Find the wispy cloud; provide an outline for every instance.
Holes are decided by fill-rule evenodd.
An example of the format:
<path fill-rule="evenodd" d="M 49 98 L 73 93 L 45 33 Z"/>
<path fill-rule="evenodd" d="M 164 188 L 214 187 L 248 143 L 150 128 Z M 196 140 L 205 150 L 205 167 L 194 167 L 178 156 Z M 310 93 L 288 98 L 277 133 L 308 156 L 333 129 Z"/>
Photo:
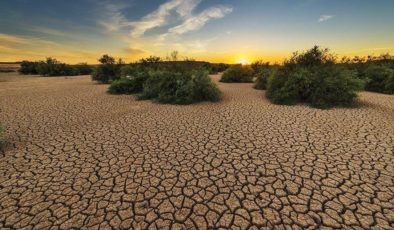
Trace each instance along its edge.
<path fill-rule="evenodd" d="M 127 20 L 122 13 L 122 9 L 123 10 L 128 7 L 126 6 L 128 5 L 118 3 L 110 2 L 99 2 L 99 3 L 105 10 L 106 19 L 104 20 L 100 20 L 99 23 L 102 26 L 107 30 L 112 32 L 113 31 L 117 31 L 121 29 L 122 27 L 127 26 Z"/>
<path fill-rule="evenodd" d="M 0 43 L 4 45 L 14 45 L 23 44 L 27 44 L 29 43 L 28 39 L 18 36 L 16 36 L 8 34 L 0 33 Z"/>
<path fill-rule="evenodd" d="M 228 6 L 214 6 L 207 9 L 196 15 L 192 14 L 196 7 L 200 4 L 201 0 L 170 0 L 160 5 L 160 6 L 155 10 L 136 21 L 128 21 L 122 12 L 127 7 L 124 5 L 119 5 L 112 2 L 106 2 L 104 6 L 107 12 L 107 20 L 98 22 L 109 31 L 117 31 L 123 28 L 129 28 L 131 36 L 135 38 L 141 37 L 149 30 L 163 26 L 168 23 L 168 18 L 171 16 L 172 12 L 176 12 L 181 23 L 180 24 L 169 29 L 168 33 L 180 35 L 189 31 L 197 30 L 204 26 L 211 19 L 223 18 L 227 14 L 232 12 L 232 8 Z M 164 38 L 168 34 L 162 34 L 160 38 Z"/>
<path fill-rule="evenodd" d="M 212 7 L 208 9 L 205 10 L 199 14 L 195 16 L 193 16 L 187 19 L 181 24 L 170 29 L 169 30 L 170 33 L 177 34 L 179 35 L 191 31 L 197 30 L 204 26 L 209 20 L 213 19 L 222 18 L 229 13 L 231 13 L 233 9 L 231 7 L 225 6 L 218 6 L 216 7 Z"/>
<path fill-rule="evenodd" d="M 324 22 L 329 20 L 335 17 L 334 15 L 321 15 L 318 20 L 318 22 Z"/>
<path fill-rule="evenodd" d="M 154 28 L 159 27 L 166 24 L 166 20 L 172 10 L 176 9 L 179 14 L 184 17 L 191 13 L 194 8 L 198 3 L 200 1 L 190 0 L 171 0 L 161 5 L 160 5 L 158 9 L 150 13 L 142 18 L 141 20 L 128 23 L 133 27 L 131 34 L 134 37 L 138 37 L 142 35 L 147 31 Z"/>

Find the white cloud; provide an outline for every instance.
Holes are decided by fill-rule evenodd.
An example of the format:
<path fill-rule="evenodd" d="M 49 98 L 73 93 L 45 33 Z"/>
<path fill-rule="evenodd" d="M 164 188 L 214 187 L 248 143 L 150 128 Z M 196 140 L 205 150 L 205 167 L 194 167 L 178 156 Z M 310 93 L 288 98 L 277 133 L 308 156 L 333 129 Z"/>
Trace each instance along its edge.
<path fill-rule="evenodd" d="M 318 22 L 322 22 L 327 21 L 335 17 L 333 16 L 335 15 L 321 15 L 319 19 L 318 18 Z"/>
<path fill-rule="evenodd" d="M 207 9 L 197 15 L 193 14 L 194 9 L 200 4 L 201 0 L 170 0 L 160 5 L 156 10 L 155 10 L 136 21 L 128 21 L 122 12 L 127 6 L 120 4 L 116 4 L 112 2 L 104 2 L 103 5 L 107 13 L 106 20 L 98 22 L 104 27 L 111 32 L 126 28 L 130 29 L 130 33 L 133 38 L 138 38 L 144 35 L 146 31 L 163 26 L 167 24 L 169 16 L 175 11 L 178 16 L 178 20 L 180 20 L 181 24 L 173 27 L 166 33 L 158 36 L 159 41 L 166 38 L 168 34 L 175 34 L 179 35 L 193 30 L 197 30 L 204 26 L 209 20 L 223 17 L 228 13 L 232 12 L 232 8 L 227 6 L 215 6 Z"/>
<path fill-rule="evenodd" d="M 165 24 L 166 22 L 166 18 L 170 15 L 170 11 L 180 6 L 184 1 L 185 0 L 171 0 L 159 6 L 159 8 L 151 13 L 150 13 L 142 18 L 141 20 L 129 23 L 133 28 L 131 35 L 134 37 L 138 37 L 144 34 L 147 30 L 158 27 Z M 185 12 L 184 10 L 181 12 Z"/>
<path fill-rule="evenodd" d="M 197 30 L 204 26 L 209 20 L 213 19 L 222 18 L 229 13 L 231 13 L 233 9 L 231 7 L 225 6 L 218 6 L 216 7 L 212 7 L 205 10 L 199 14 L 195 16 L 193 16 L 187 19 L 181 24 L 170 29 L 169 30 L 170 33 L 179 35 L 190 31 Z"/>
<path fill-rule="evenodd" d="M 122 10 L 126 9 L 128 5 L 111 2 L 100 2 L 100 5 L 104 8 L 105 12 L 105 20 L 103 20 L 99 21 L 99 24 L 109 31 L 117 31 L 121 29 L 122 27 L 127 26 L 127 20 L 122 13 Z"/>
<path fill-rule="evenodd" d="M 201 1 L 202 0 L 184 0 L 179 6 L 178 8 L 177 6 L 176 12 L 182 17 L 187 17 L 191 15 L 193 10 L 198 6 Z"/>

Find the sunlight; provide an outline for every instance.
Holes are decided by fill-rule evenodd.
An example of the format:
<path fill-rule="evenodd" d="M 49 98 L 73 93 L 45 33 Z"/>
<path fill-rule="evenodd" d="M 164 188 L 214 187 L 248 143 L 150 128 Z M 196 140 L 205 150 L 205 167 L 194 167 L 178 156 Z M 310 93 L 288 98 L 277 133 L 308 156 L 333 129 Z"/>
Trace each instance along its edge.
<path fill-rule="evenodd" d="M 245 58 L 240 58 L 237 62 L 237 64 L 246 65 L 250 64 L 250 62 Z"/>

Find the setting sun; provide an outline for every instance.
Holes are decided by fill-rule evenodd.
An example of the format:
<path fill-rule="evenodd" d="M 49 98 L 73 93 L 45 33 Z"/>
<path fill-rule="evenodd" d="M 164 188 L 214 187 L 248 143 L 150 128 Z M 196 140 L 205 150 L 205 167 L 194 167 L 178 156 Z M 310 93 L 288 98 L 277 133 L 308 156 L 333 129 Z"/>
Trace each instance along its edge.
<path fill-rule="evenodd" d="M 243 65 L 247 65 L 251 63 L 245 58 L 241 58 L 235 63 Z"/>

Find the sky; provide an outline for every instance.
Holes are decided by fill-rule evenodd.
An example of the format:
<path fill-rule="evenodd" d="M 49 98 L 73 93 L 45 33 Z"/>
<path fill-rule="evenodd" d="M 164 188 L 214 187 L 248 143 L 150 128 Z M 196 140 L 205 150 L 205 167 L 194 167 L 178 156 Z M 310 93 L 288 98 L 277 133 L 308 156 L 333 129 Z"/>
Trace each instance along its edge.
<path fill-rule="evenodd" d="M 97 59 L 103 54 L 108 54 L 131 62 L 151 55 L 165 57 L 175 50 L 179 52 L 179 57 L 214 62 L 236 63 L 241 62 L 250 62 L 261 59 L 272 63 L 281 61 L 295 51 L 302 51 L 317 45 L 328 48 L 339 56 L 365 56 L 370 54 L 377 55 L 385 53 L 394 54 L 394 0 L 204 0 L 75 0 L 71 1 L 57 0 L 0 0 L 0 61 L 42 60 L 50 56 L 67 63 L 97 63 Z"/>

